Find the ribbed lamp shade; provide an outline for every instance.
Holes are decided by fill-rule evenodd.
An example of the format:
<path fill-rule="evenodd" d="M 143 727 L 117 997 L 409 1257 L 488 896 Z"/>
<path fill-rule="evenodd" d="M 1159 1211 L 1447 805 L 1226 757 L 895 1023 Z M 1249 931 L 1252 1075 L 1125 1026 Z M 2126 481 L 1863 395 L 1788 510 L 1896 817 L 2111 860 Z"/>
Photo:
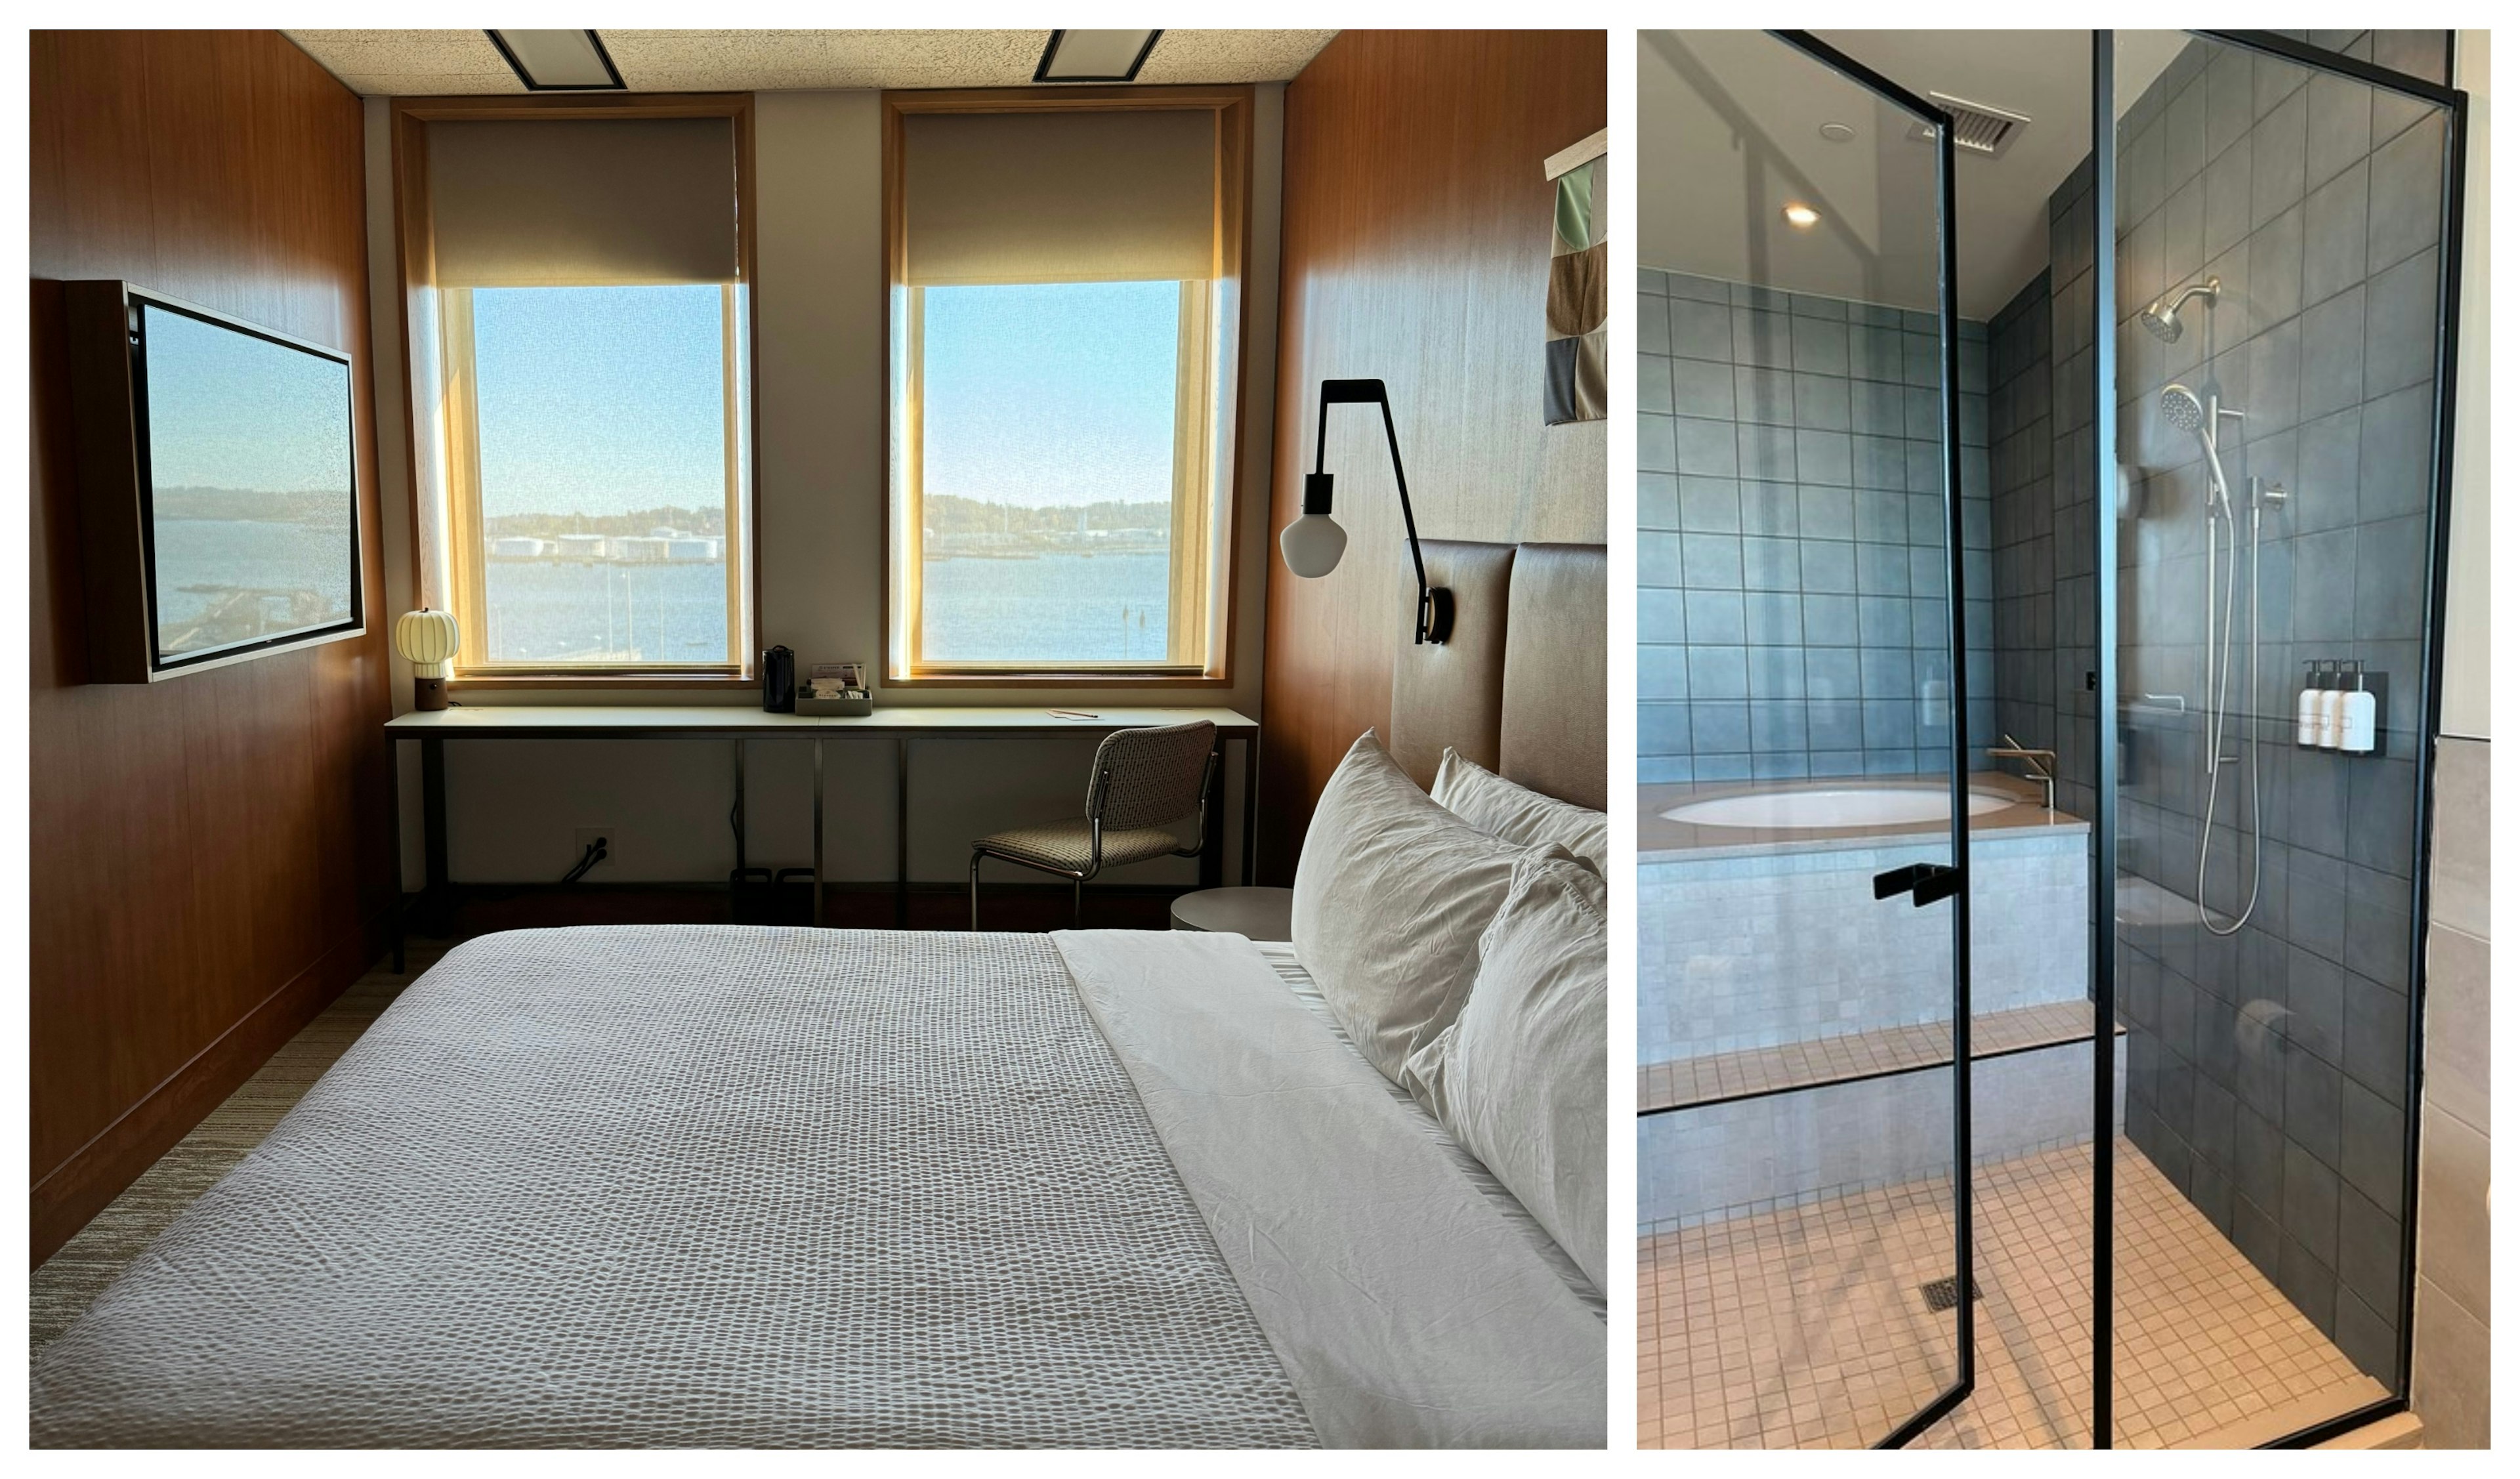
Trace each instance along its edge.
<path fill-rule="evenodd" d="M 458 650 L 459 632 L 456 620 L 450 612 L 426 608 L 405 613 L 398 619 L 395 629 L 396 651 L 414 664 L 416 676 L 441 678 L 449 675 L 448 663 Z"/>
<path fill-rule="evenodd" d="M 394 625 L 394 642 L 397 651 L 414 665 L 414 697 L 417 710 L 437 711 L 447 708 L 446 683 L 452 658 L 459 649 L 459 629 L 456 619 L 447 611 L 425 608 L 403 614 Z"/>

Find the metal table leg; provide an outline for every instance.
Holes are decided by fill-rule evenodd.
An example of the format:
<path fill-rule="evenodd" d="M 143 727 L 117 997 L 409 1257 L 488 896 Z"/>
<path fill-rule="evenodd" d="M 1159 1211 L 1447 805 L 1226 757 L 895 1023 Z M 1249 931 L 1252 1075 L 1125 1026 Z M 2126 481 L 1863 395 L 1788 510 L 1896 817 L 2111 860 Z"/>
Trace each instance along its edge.
<path fill-rule="evenodd" d="M 896 740 L 896 928 L 906 929 L 909 923 L 907 900 L 910 865 L 910 747 L 907 736 Z"/>
<path fill-rule="evenodd" d="M 1210 783 L 1202 799 L 1199 833 L 1203 839 L 1198 861 L 1198 887 L 1203 890 L 1222 886 L 1225 849 L 1223 830 L 1225 808 L 1222 784 L 1215 779 L 1223 773 L 1223 756 L 1221 752 L 1211 755 Z"/>
<path fill-rule="evenodd" d="M 1241 885 L 1248 886 L 1256 884 L 1259 756 L 1260 735 L 1256 729 L 1243 740 L 1244 762 L 1244 789 Z"/>
<path fill-rule="evenodd" d="M 824 741 L 818 737 L 813 742 L 813 889 L 812 924 L 817 928 L 824 924 Z"/>
<path fill-rule="evenodd" d="M 388 736 L 386 745 L 390 805 L 392 912 L 391 928 L 391 967 L 394 974 L 404 974 L 406 969 L 407 897 L 404 889 L 403 833 L 399 790 L 399 745 Z"/>
<path fill-rule="evenodd" d="M 421 740 L 424 797 L 425 886 L 422 926 L 435 936 L 445 936 L 451 925 L 451 886 L 448 864 L 446 785 L 442 738 L 431 735 Z"/>

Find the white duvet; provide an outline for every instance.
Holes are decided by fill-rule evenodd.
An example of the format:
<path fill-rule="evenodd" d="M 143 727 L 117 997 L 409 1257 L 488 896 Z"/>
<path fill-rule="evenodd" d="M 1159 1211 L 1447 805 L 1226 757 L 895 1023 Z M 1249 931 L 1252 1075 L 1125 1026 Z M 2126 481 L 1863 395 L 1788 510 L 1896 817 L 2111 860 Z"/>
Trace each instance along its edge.
<path fill-rule="evenodd" d="M 411 988 L 271 1134 L 33 1363 L 30 1429 L 39 1446 L 1590 1445 L 1605 1439 L 1606 1360 L 1602 1322 L 1367 1067 L 1297 1002 L 1248 941 L 1192 934 L 955 935 L 667 926 L 516 932 L 465 945 Z"/>

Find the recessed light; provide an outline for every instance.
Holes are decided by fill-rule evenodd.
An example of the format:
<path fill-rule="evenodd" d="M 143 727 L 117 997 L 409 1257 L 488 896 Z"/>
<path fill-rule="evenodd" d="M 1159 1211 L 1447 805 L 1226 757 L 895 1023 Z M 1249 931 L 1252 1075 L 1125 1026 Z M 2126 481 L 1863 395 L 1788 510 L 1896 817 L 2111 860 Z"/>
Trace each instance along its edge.
<path fill-rule="evenodd" d="M 1035 72 L 1034 82 L 1134 82 L 1162 30 L 1062 29 L 1053 31 Z"/>
<path fill-rule="evenodd" d="M 1820 213 L 1806 204 L 1795 202 L 1784 206 L 1781 212 L 1788 223 L 1798 228 L 1808 229 L 1816 225 L 1821 219 Z"/>
<path fill-rule="evenodd" d="M 1855 128 L 1842 122 L 1830 121 L 1820 124 L 1819 131 L 1821 137 L 1831 142 L 1845 142 L 1855 138 Z"/>
<path fill-rule="evenodd" d="M 572 91 L 626 90 L 626 86 L 595 30 L 528 29 L 493 30 L 484 32 L 528 91 Z"/>

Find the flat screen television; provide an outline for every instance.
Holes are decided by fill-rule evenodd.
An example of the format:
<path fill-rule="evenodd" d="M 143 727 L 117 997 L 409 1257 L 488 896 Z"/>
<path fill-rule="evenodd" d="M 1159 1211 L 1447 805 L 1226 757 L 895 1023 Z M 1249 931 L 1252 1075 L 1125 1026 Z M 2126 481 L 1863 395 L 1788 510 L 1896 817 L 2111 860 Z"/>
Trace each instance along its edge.
<path fill-rule="evenodd" d="M 147 682 L 365 632 L 351 362 L 336 350 L 122 282 L 69 284 L 89 599 L 91 677 L 99 681 Z"/>

